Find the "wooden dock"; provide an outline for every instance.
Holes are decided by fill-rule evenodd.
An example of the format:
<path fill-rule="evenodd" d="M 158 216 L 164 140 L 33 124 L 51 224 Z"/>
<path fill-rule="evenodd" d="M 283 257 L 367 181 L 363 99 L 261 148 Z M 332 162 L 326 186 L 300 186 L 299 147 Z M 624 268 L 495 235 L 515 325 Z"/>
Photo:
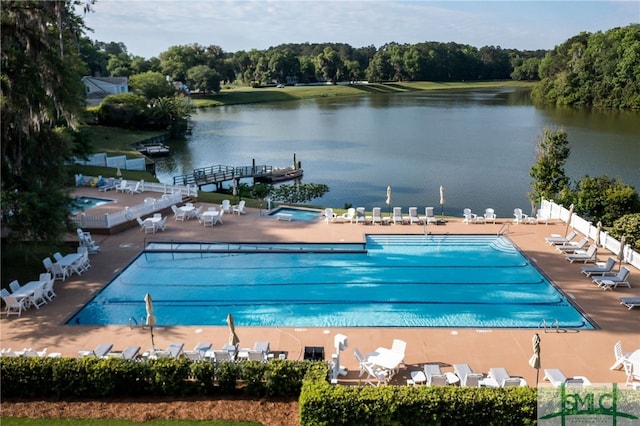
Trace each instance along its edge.
<path fill-rule="evenodd" d="M 255 180 L 259 180 L 271 176 L 274 170 L 274 166 L 261 165 L 243 166 L 237 167 L 221 165 L 208 166 L 210 167 L 194 169 L 192 173 L 172 177 L 174 185 L 195 185 L 200 188 L 207 185 L 216 185 L 219 189 L 223 183 L 237 179 L 251 178 Z"/>

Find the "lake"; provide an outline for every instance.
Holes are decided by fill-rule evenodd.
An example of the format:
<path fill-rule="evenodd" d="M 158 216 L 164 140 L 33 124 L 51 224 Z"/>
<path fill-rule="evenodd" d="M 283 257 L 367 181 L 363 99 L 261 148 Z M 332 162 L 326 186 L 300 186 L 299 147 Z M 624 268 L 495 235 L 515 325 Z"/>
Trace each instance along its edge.
<path fill-rule="evenodd" d="M 389 208 L 385 203 L 387 185 L 392 187 L 392 206 L 418 206 L 422 213 L 425 206 L 434 206 L 440 214 L 439 185 L 445 188 L 444 214 L 461 216 L 463 208 L 468 207 L 478 214 L 492 206 L 500 217 L 510 217 L 517 206 L 529 212 L 530 203 L 526 195 L 531 188 L 530 168 L 535 161 L 535 148 L 543 128 L 563 128 L 568 132 L 571 154 L 565 169 L 566 175 L 575 180 L 587 175 L 619 177 L 640 191 L 640 112 L 604 112 L 536 107 L 530 102 L 528 90 L 509 88 L 414 92 L 346 98 L 324 98 L 280 103 L 228 106 L 199 111 L 193 115 L 194 126 L 192 134 L 184 141 L 171 141 L 172 157 L 158 160 L 156 171 L 160 181 L 170 183 L 174 175 L 189 173 L 195 168 L 217 165 L 250 166 L 254 158 L 256 164 L 283 167 L 292 165 L 294 152 L 304 171 L 303 183 L 321 183 L 330 186 L 330 193 L 309 203 L 341 208 L 346 205 Z"/>

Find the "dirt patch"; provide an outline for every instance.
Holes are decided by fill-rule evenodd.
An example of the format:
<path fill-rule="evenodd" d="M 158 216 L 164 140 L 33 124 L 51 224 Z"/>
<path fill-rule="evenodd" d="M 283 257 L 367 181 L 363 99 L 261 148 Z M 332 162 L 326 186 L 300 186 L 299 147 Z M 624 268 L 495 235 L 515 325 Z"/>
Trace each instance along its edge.
<path fill-rule="evenodd" d="M 228 420 L 259 422 L 266 426 L 299 426 L 298 405 L 297 400 L 215 399 L 198 399 L 173 400 L 167 399 L 141 400 L 76 401 L 71 402 L 49 401 L 3 401 L 0 406 L 2 417 L 61 418 L 102 418 L 131 420 L 139 422 L 159 419 Z"/>

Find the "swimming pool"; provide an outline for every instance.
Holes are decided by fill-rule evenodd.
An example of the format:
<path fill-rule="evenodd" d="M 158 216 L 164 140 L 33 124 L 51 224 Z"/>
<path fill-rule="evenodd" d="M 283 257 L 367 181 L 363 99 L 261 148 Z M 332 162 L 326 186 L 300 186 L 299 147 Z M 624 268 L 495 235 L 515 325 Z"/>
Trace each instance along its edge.
<path fill-rule="evenodd" d="M 518 327 L 537 327 L 545 320 L 547 324 L 556 323 L 563 328 L 592 329 L 590 322 L 504 236 L 376 235 L 367 237 L 364 244 L 300 244 L 220 243 L 152 244 L 87 305 L 69 320 L 68 324 L 128 324 L 131 319 L 140 322 L 145 316 L 144 294 L 152 294 L 158 325 L 223 325 L 227 314 L 232 312 L 237 325 L 248 326 L 314 327 Z"/>
<path fill-rule="evenodd" d="M 71 213 L 76 214 L 88 209 L 110 203 L 114 200 L 101 198 L 81 196 L 73 199 L 71 205 Z"/>
<path fill-rule="evenodd" d="M 291 215 L 291 220 L 298 221 L 311 221 L 319 218 L 322 212 L 323 211 L 312 209 L 299 208 L 293 207 L 283 207 L 278 207 L 270 212 L 269 211 L 269 216 L 275 217 L 279 214 L 284 214 Z"/>

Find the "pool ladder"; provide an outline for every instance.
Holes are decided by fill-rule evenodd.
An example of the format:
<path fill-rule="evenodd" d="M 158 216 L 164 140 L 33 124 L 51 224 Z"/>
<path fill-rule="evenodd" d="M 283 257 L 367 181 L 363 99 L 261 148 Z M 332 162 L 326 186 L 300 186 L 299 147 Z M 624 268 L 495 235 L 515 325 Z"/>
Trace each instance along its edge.
<path fill-rule="evenodd" d="M 564 329 L 560 329 L 559 326 L 559 322 L 556 318 L 550 326 L 544 318 L 540 323 L 539 322 L 538 328 L 543 328 L 546 334 L 547 330 L 553 330 L 557 333 L 561 331 L 566 332 L 566 330 Z"/>
<path fill-rule="evenodd" d="M 506 221 L 508 222 L 503 223 L 497 233 L 497 236 L 504 235 L 510 232 L 510 221 Z"/>

